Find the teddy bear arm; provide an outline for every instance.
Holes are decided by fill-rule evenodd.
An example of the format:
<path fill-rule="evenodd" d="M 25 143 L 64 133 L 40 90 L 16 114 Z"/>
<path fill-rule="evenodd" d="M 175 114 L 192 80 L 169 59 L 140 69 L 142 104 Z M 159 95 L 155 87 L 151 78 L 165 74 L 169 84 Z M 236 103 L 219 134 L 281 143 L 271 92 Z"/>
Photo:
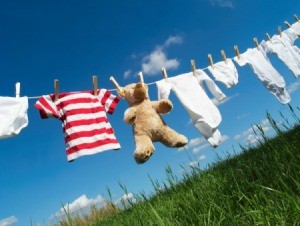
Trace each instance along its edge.
<path fill-rule="evenodd" d="M 133 124 L 134 120 L 135 120 L 136 114 L 137 109 L 135 107 L 131 107 L 127 109 L 124 114 L 124 118 L 123 120 L 128 124 Z"/>
<path fill-rule="evenodd" d="M 173 107 L 172 102 L 169 100 L 159 100 L 161 101 L 156 101 L 152 102 L 152 104 L 153 108 L 158 112 L 156 113 L 165 114 L 167 113 L 170 112 Z"/>

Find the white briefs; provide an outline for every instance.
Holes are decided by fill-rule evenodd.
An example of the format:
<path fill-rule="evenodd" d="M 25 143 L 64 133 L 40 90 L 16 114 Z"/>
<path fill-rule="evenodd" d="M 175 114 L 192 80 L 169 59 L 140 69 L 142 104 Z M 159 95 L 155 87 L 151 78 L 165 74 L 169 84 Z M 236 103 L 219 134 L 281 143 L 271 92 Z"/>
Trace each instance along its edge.
<path fill-rule="evenodd" d="M 28 118 L 27 114 L 28 104 L 28 98 L 26 97 L 15 98 L 13 97 L 0 97 L 0 139 L 2 139 L 12 137 L 18 135 L 22 129 L 26 127 L 28 124 Z"/>
<path fill-rule="evenodd" d="M 227 59 L 225 63 L 225 61 L 221 61 L 219 62 L 214 64 L 213 67 L 209 66 L 208 68 L 209 70 L 216 80 L 222 83 L 227 87 L 225 88 L 230 88 L 238 83 L 238 73 L 236 68 L 231 59 Z"/>
<path fill-rule="evenodd" d="M 157 82 L 156 83 L 158 90 L 158 99 L 168 99 L 171 90 L 174 92 L 189 114 L 193 123 L 198 130 L 207 140 L 214 148 L 219 145 L 221 141 L 222 136 L 218 129 L 218 125 L 219 125 L 222 119 L 220 112 L 207 95 L 204 90 L 199 84 L 202 80 L 211 83 L 207 85 L 209 89 L 213 89 L 218 88 L 212 94 L 217 94 L 216 99 L 220 101 L 226 97 L 217 86 L 212 84 L 213 82 L 205 73 L 201 73 L 201 71 L 197 70 L 197 77 L 192 74 L 193 73 L 188 73 L 168 78 L 167 81 L 164 79 Z"/>
<path fill-rule="evenodd" d="M 261 46 L 259 46 L 260 50 L 256 48 L 251 49 L 247 49 L 247 51 L 240 55 L 240 60 L 238 57 L 234 57 L 234 60 L 241 66 L 248 64 L 251 66 L 254 72 L 261 81 L 267 90 L 268 89 L 281 103 L 285 104 L 289 103 L 291 99 L 289 94 L 285 88 L 286 84 L 283 78 L 272 65 L 266 55 L 266 54 Z"/>

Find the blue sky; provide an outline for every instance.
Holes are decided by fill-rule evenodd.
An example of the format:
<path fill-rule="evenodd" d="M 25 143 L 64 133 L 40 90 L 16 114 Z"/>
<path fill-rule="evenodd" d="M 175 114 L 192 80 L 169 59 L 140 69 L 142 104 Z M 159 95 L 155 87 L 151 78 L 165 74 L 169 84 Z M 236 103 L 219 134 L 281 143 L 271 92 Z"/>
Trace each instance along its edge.
<path fill-rule="evenodd" d="M 114 89 L 109 79 L 112 74 L 122 86 L 138 81 L 137 72 L 143 70 L 145 82 L 150 83 L 162 79 L 160 67 L 166 65 L 169 77 L 191 71 L 190 60 L 195 59 L 197 68 L 204 68 L 208 66 L 207 54 L 211 53 L 215 62 L 222 60 L 220 50 L 225 50 L 227 57 L 234 57 L 233 46 L 237 44 L 241 53 L 254 46 L 252 38 L 265 39 L 265 33 L 276 34 L 278 25 L 285 29 L 283 21 L 294 22 L 293 15 L 300 14 L 300 2 L 295 0 L 283 1 L 234 0 L 148 1 L 79 1 L 0 1 L 0 96 L 14 96 L 14 87 L 16 82 L 21 82 L 21 96 L 25 95 L 30 97 L 53 93 L 53 79 L 59 79 L 61 92 L 92 89 L 92 76 L 97 74 L 100 88 Z M 229 98 L 218 106 L 223 118 L 220 128 L 224 142 L 216 149 L 211 148 L 190 122 L 188 115 L 173 93 L 170 97 L 174 105 L 174 109 L 163 117 L 169 126 L 187 136 L 190 142 L 185 150 L 167 148 L 155 142 L 156 151 L 149 161 L 142 165 L 136 164 L 133 158 L 134 144 L 131 128 L 122 121 L 124 112 L 129 105 L 124 101 L 120 102 L 114 114 L 108 117 L 123 149 L 117 151 L 109 151 L 94 155 L 82 157 L 71 163 L 66 162 L 64 141 L 60 122 L 55 119 L 42 120 L 34 106 L 36 99 L 30 99 L 28 112 L 29 124 L 17 137 L 0 140 L 0 225 L 29 225 L 30 220 L 37 225 L 55 221 L 60 214 L 62 204 L 70 203 L 70 210 L 87 207 L 91 204 L 101 205 L 108 196 L 106 188 L 110 187 L 115 203 L 122 198 L 130 198 L 131 194 L 126 196 L 117 182 L 124 184 L 130 193 L 151 192 L 152 188 L 148 175 L 161 182 L 165 177 L 165 169 L 168 164 L 179 178 L 182 173 L 180 166 L 188 167 L 199 162 L 201 167 L 216 160 L 218 155 L 223 156 L 233 151 L 233 147 L 239 151 L 239 144 L 245 145 L 247 141 L 255 138 L 250 128 L 252 124 L 261 124 L 269 135 L 273 134 L 266 119 L 266 110 L 279 120 L 279 110 L 290 118 L 287 107 L 279 103 L 275 97 L 268 92 L 254 75 L 249 66 L 240 67 L 236 64 L 239 74 L 239 84 L 228 90 L 223 84 L 216 83 Z M 276 56 L 270 56 L 271 63 L 283 76 L 291 95 L 293 106 L 299 106 L 299 92 L 300 83 Z M 157 100 L 157 91 L 154 84 L 149 89 L 150 99 Z M 299 39 L 295 44 L 300 46 Z"/>

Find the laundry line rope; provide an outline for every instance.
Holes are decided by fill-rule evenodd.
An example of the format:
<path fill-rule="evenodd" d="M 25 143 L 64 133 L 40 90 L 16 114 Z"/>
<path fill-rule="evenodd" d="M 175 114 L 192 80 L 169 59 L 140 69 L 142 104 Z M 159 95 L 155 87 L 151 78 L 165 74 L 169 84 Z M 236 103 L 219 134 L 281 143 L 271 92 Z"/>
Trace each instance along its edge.
<path fill-rule="evenodd" d="M 29 99 L 38 99 L 42 97 L 43 96 L 34 96 L 30 97 L 26 97 Z M 156 84 L 157 81 L 149 83 L 145 83 L 149 86 Z M 208 67 L 204 67 L 206 68 L 196 69 L 199 70 L 203 70 L 208 69 Z M 117 89 L 108 89 L 108 91 L 117 91 Z M 72 92 L 68 92 L 71 93 L 78 93 L 81 91 L 74 91 Z M 232 58 L 226 58 L 229 59 L 234 59 Z"/>

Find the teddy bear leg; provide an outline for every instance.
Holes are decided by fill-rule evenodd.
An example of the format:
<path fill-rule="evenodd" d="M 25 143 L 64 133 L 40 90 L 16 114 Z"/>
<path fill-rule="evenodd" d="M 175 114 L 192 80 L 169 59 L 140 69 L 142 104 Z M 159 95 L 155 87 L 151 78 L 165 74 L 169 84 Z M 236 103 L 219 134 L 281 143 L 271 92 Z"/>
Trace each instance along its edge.
<path fill-rule="evenodd" d="M 145 162 L 150 158 L 154 151 L 155 150 L 153 145 L 152 141 L 149 136 L 145 135 L 136 136 L 138 135 L 135 136 L 135 140 L 136 148 L 134 153 L 134 157 L 136 161 L 136 162 L 140 164 Z"/>
<path fill-rule="evenodd" d="M 182 147 L 186 145 L 188 141 L 188 140 L 185 136 L 178 133 L 172 129 L 167 126 L 166 126 L 162 129 L 161 134 L 161 142 L 165 145 L 169 147 Z"/>

